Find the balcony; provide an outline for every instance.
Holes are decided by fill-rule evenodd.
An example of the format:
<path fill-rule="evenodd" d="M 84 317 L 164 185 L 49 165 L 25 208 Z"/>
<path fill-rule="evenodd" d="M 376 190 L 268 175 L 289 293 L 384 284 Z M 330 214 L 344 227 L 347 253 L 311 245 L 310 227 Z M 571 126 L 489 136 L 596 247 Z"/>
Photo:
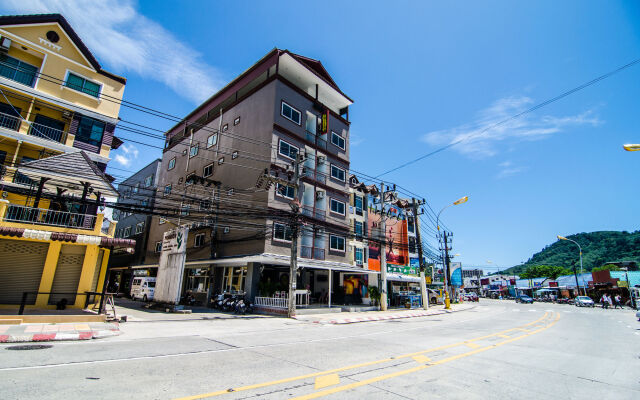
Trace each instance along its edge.
<path fill-rule="evenodd" d="M 310 142 L 315 143 L 316 141 L 316 137 L 315 133 L 311 132 L 307 130 L 306 133 L 306 140 Z"/>
<path fill-rule="evenodd" d="M 302 215 L 324 221 L 326 218 L 326 214 L 325 210 L 322 210 L 314 208 L 313 206 L 303 205 L 302 208 Z"/>
<path fill-rule="evenodd" d="M 0 113 L 0 127 L 3 127 L 7 129 L 15 131 L 19 131 L 21 120 L 19 117 L 3 113 Z"/>
<path fill-rule="evenodd" d="M 64 143 L 65 136 L 65 132 L 59 129 L 45 125 L 37 123 L 30 123 L 30 127 L 28 133 L 30 135 L 42 138 L 56 142 L 60 143 Z"/>
<path fill-rule="evenodd" d="M 3 53 L 0 57 L 0 76 L 1 76 L 30 87 L 34 86 L 36 75 L 38 71 L 38 68 Z"/>
<path fill-rule="evenodd" d="M 321 138 L 322 137 L 318 137 L 316 143 L 317 147 L 321 148 L 325 150 L 327 149 L 327 142 L 326 140 Z"/>
<path fill-rule="evenodd" d="M 301 250 L 300 255 L 303 258 L 320 260 L 324 260 L 325 258 L 325 249 L 318 248 L 314 248 L 309 246 L 301 246 Z"/>
<path fill-rule="evenodd" d="M 8 207 L 5 215 L 3 221 L 7 222 L 26 223 L 30 223 L 38 225 L 43 225 L 70 228 L 93 230 L 95 226 L 96 219 L 96 215 L 93 215 L 43 209 L 11 204 Z"/>

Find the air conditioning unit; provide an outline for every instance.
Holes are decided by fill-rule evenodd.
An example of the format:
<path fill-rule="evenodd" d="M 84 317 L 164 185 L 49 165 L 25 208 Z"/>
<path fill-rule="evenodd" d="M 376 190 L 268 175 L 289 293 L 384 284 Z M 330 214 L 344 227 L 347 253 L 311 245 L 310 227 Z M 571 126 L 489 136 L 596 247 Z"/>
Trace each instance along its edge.
<path fill-rule="evenodd" d="M 323 191 L 317 191 L 316 194 L 316 200 L 321 200 L 325 198 L 325 192 Z"/>
<path fill-rule="evenodd" d="M 11 42 L 12 43 L 10 39 L 6 37 L 0 37 L 0 51 L 7 52 L 8 52 L 11 46 Z"/>
<path fill-rule="evenodd" d="M 324 164 L 326 160 L 326 156 L 318 156 L 317 159 L 317 163 L 318 165 L 322 165 Z"/>

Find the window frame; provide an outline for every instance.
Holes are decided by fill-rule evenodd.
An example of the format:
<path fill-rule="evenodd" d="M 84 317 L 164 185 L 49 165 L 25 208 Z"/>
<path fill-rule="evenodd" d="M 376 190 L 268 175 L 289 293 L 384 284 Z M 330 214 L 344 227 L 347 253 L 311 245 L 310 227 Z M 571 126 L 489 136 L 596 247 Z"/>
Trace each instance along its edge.
<path fill-rule="evenodd" d="M 362 239 L 364 236 L 364 222 L 362 221 L 354 221 L 354 234 L 357 240 L 358 239 Z M 358 234 L 358 229 L 355 227 L 360 226 L 360 231 Z"/>
<path fill-rule="evenodd" d="M 343 136 L 332 130 L 331 133 L 331 144 L 343 150 L 344 151 L 346 151 L 346 140 Z M 341 146 L 338 144 L 334 143 L 334 139 L 333 141 L 334 136 L 338 137 L 341 141 L 342 140 L 343 145 Z"/>
<path fill-rule="evenodd" d="M 131 236 L 131 226 L 126 226 L 128 227 L 124 228 L 123 237 L 127 237 Z"/>
<path fill-rule="evenodd" d="M 296 160 L 297 157 L 300 153 L 300 148 L 287 141 L 283 139 L 279 138 L 278 143 L 278 154 L 281 156 L 293 161 L 297 161 Z M 297 150 L 295 155 L 296 157 L 294 158 L 291 157 L 290 154 L 285 154 L 281 152 L 281 147 L 282 143 L 285 143 L 291 150 L 291 148 L 295 148 Z"/>
<path fill-rule="evenodd" d="M 199 233 L 194 236 L 194 246 L 192 247 L 196 248 L 203 247 L 205 244 L 205 233 Z M 200 244 L 198 244 L 199 238 L 202 238 Z"/>
<path fill-rule="evenodd" d="M 101 120 L 87 116 L 80 113 L 74 140 L 83 143 L 93 146 L 97 147 L 98 149 L 102 146 L 104 139 L 107 127 L 107 123 Z M 91 134 L 93 132 L 93 127 L 97 124 L 95 123 L 102 124 L 102 131 L 101 136 L 99 141 L 93 142 L 90 134 L 88 138 L 80 135 L 82 125 L 84 120 L 92 120 L 92 128 Z"/>
<path fill-rule="evenodd" d="M 341 182 L 346 182 L 346 171 L 345 169 L 340 167 L 335 164 L 331 163 L 333 164 L 330 164 L 330 176 L 331 178 Z M 334 168 L 342 172 L 343 178 L 341 179 L 337 177 L 335 177 L 333 173 L 334 169 Z"/>
<path fill-rule="evenodd" d="M 189 158 L 192 158 L 197 156 L 199 152 L 199 142 L 196 143 L 190 147 L 189 152 Z M 194 150 L 195 148 L 195 152 L 194 154 Z"/>
<path fill-rule="evenodd" d="M 299 126 L 301 126 L 301 119 L 302 115 L 300 111 L 283 100 L 281 102 L 281 116 L 290 121 L 298 125 Z M 291 109 L 292 110 L 298 113 L 298 122 L 293 119 L 288 117 L 284 114 L 284 107 L 285 105 Z"/>
<path fill-rule="evenodd" d="M 330 197 L 329 204 L 330 207 L 329 208 L 330 212 L 338 215 L 345 216 L 346 214 L 346 203 L 343 201 Z M 342 204 L 343 212 L 341 213 L 332 209 L 332 206 L 333 202 L 340 204 Z"/>
<path fill-rule="evenodd" d="M 235 126 L 239 124 L 241 119 L 241 117 L 239 116 L 235 118 L 233 122 L 234 127 Z"/>
<path fill-rule="evenodd" d="M 329 239 L 329 250 L 331 251 L 345 253 L 346 251 L 346 237 L 330 234 Z M 333 247 L 332 239 L 334 238 L 339 239 L 342 241 L 342 249 L 336 248 Z"/>
<path fill-rule="evenodd" d="M 354 195 L 354 209 L 356 213 L 356 214 L 361 216 L 363 215 L 364 205 L 364 196 Z M 358 209 L 358 206 L 357 201 L 360 200 L 360 206 Z"/>
<path fill-rule="evenodd" d="M 207 149 L 212 147 L 216 145 L 218 141 L 218 134 L 216 133 L 213 134 L 208 136 L 207 138 L 207 142 L 206 147 Z"/>
<path fill-rule="evenodd" d="M 228 123 L 227 123 L 225 124 L 224 124 L 222 128 L 222 132 L 226 132 L 227 131 L 229 126 L 228 127 Z"/>
<path fill-rule="evenodd" d="M 237 159 L 239 155 L 239 153 L 236 149 L 236 151 L 232 152 L 232 160 Z"/>
<path fill-rule="evenodd" d="M 190 186 L 194 183 L 192 179 L 189 179 L 189 177 L 194 176 L 195 178 L 195 173 L 193 172 L 191 173 L 190 173 L 185 176 L 184 185 L 186 186 Z"/>
<path fill-rule="evenodd" d="M 163 193 L 163 197 L 165 197 L 170 195 L 172 190 L 172 183 L 165 185 Z M 168 192 L 167 190 L 168 187 Z"/>
<path fill-rule="evenodd" d="M 162 241 L 157 241 L 155 244 L 155 253 L 161 253 L 162 249 Z"/>
<path fill-rule="evenodd" d="M 214 163 L 210 163 L 210 164 L 204 166 L 203 169 L 203 177 L 205 177 L 205 178 L 213 175 L 214 167 Z M 206 171 L 210 166 L 210 172 L 208 175 Z"/>
<path fill-rule="evenodd" d="M 364 249 L 360 247 L 354 247 L 354 261 L 356 265 L 364 265 Z M 359 263 L 358 261 L 359 261 L 357 256 L 358 254 L 359 251 L 361 255 L 361 259 Z"/>
<path fill-rule="evenodd" d="M 291 200 L 294 200 L 295 196 L 295 187 L 288 185 L 284 185 L 280 183 L 276 183 L 275 192 L 276 196 Z M 290 197 L 281 193 L 279 189 L 281 187 L 285 187 L 287 190 L 287 194 L 289 190 L 289 188 L 293 189 L 294 195 Z"/>
<path fill-rule="evenodd" d="M 100 82 L 94 80 L 74 71 L 67 69 L 65 74 L 65 78 L 61 85 L 64 88 L 70 89 L 78 93 L 88 97 L 94 100 L 101 100 L 101 97 L 104 85 Z M 91 83 L 95 84 L 99 86 L 99 90 L 96 96 L 95 96 L 83 91 L 67 85 L 70 74 L 76 75 L 75 76 Z M 83 84 L 83 90 L 84 88 L 84 82 Z"/>
<path fill-rule="evenodd" d="M 273 223 L 272 238 L 273 240 L 278 242 L 287 243 L 291 243 L 293 238 L 293 233 L 290 227 L 289 228 L 286 224 L 275 222 Z M 283 238 L 280 238 L 276 237 L 276 226 L 282 226 L 283 228 Z M 292 238 L 288 240 L 286 239 L 287 235 L 287 230 L 288 230 L 291 237 Z"/>
<path fill-rule="evenodd" d="M 136 235 L 144 232 L 144 228 L 145 224 L 144 221 L 142 221 L 137 223 L 136 222 L 136 226 L 135 233 Z"/>
<path fill-rule="evenodd" d="M 167 170 L 171 170 L 175 168 L 176 161 L 176 157 L 173 157 L 173 158 L 169 160 L 167 166 Z"/>

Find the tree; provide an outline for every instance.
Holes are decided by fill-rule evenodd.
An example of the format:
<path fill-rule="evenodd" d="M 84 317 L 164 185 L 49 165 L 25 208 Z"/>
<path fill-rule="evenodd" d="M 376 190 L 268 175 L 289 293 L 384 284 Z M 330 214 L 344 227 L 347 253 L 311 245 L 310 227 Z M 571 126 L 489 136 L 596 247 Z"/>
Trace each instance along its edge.
<path fill-rule="evenodd" d="M 617 266 L 612 264 L 608 264 L 603 266 L 594 268 L 591 270 L 594 272 L 602 271 L 606 270 L 611 271 L 618 271 L 622 270 Z"/>
<path fill-rule="evenodd" d="M 556 279 L 558 276 L 571 274 L 571 271 L 559 266 L 541 265 L 536 265 L 532 266 L 529 266 L 524 273 L 520 274 L 521 278 L 527 279 L 540 278 L 547 278 Z"/>

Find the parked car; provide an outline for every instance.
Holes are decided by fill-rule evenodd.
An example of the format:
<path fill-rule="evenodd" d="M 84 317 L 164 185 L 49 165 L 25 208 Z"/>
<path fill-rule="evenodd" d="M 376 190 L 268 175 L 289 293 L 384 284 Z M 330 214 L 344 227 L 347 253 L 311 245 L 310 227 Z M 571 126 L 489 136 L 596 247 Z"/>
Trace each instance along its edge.
<path fill-rule="evenodd" d="M 470 293 L 463 293 L 462 296 L 463 300 L 466 301 L 478 302 L 479 300 L 478 296 L 477 294 L 473 292 L 468 292 Z"/>
<path fill-rule="evenodd" d="M 519 295 L 515 298 L 515 302 L 518 303 L 529 304 L 533 304 L 534 300 L 534 299 L 527 295 L 521 294 L 523 295 Z"/>
<path fill-rule="evenodd" d="M 594 301 L 589 297 L 587 296 L 577 296 L 574 300 L 574 304 L 578 307 L 594 307 L 595 305 Z"/>
<path fill-rule="evenodd" d="M 146 302 L 152 300 L 153 300 L 156 281 L 156 277 L 137 277 L 133 279 L 131 290 L 131 296 L 132 300 L 141 299 Z"/>

